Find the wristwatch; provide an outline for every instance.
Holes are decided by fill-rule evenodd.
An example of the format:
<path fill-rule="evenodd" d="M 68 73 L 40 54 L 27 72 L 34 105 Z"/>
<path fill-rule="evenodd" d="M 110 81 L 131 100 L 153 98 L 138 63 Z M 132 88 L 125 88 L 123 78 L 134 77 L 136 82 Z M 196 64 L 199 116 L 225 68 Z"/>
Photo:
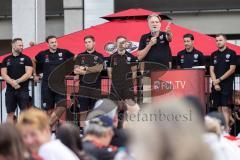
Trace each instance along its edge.
<path fill-rule="evenodd" d="M 16 82 L 19 84 L 19 80 L 17 78 Z"/>

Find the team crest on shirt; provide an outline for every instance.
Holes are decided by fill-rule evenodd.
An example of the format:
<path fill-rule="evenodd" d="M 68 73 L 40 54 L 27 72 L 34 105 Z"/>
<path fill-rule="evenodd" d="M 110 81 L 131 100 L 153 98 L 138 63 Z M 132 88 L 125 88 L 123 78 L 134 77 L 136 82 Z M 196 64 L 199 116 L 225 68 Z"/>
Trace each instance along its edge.
<path fill-rule="evenodd" d="M 196 62 L 194 63 L 198 62 L 198 59 L 199 55 L 198 54 L 194 54 L 194 58 L 193 62 Z"/>
<path fill-rule="evenodd" d="M 161 41 L 162 39 L 163 41 L 163 35 L 162 35 L 159 37 Z"/>
<path fill-rule="evenodd" d="M 42 105 L 43 108 L 46 108 L 47 107 L 47 103 L 44 102 Z"/>
<path fill-rule="evenodd" d="M 194 54 L 194 59 L 198 59 L 199 54 L 198 56 L 198 54 Z"/>
<path fill-rule="evenodd" d="M 213 63 L 214 61 L 214 64 L 217 64 L 217 57 L 215 55 L 214 59 Z"/>
<path fill-rule="evenodd" d="M 115 57 L 113 60 L 113 65 L 117 65 L 117 59 Z"/>
<path fill-rule="evenodd" d="M 217 64 L 217 56 L 214 56 L 214 60 L 213 63 L 216 64 Z"/>
<path fill-rule="evenodd" d="M 81 59 L 81 64 L 84 65 L 86 60 L 86 57 L 82 56 Z"/>
<path fill-rule="evenodd" d="M 7 61 L 7 66 L 10 66 L 11 64 L 11 60 L 9 58 Z"/>
<path fill-rule="evenodd" d="M 11 60 L 9 58 L 7 61 L 7 64 L 5 65 L 10 66 L 11 64 Z"/>
<path fill-rule="evenodd" d="M 49 56 L 47 55 L 45 55 L 45 62 L 49 62 Z"/>
<path fill-rule="evenodd" d="M 57 56 L 62 57 L 63 55 L 63 53 L 61 52 L 57 54 L 59 55 Z"/>
<path fill-rule="evenodd" d="M 132 57 L 127 57 L 127 64 L 130 64 L 131 58 Z"/>
<path fill-rule="evenodd" d="M 97 61 L 98 60 L 98 56 L 94 56 L 94 60 Z"/>
<path fill-rule="evenodd" d="M 81 64 L 84 64 L 85 62 L 84 58 L 83 60 L 82 58 Z"/>
<path fill-rule="evenodd" d="M 19 64 L 24 64 L 24 58 L 20 58 L 20 60 Z"/>
<path fill-rule="evenodd" d="M 146 40 L 146 45 L 148 45 L 150 41 L 150 39 L 148 37 Z"/>
<path fill-rule="evenodd" d="M 226 59 L 229 59 L 231 55 L 230 54 L 226 54 Z"/>
<path fill-rule="evenodd" d="M 181 58 L 180 62 L 183 63 L 184 63 L 184 55 L 180 55 L 182 56 L 179 58 Z"/>

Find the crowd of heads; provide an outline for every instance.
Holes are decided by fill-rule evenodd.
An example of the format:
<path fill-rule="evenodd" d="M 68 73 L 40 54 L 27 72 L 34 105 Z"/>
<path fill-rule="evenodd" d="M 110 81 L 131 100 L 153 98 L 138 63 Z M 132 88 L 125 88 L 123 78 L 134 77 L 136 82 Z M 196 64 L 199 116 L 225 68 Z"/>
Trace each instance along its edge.
<path fill-rule="evenodd" d="M 212 144 L 208 140 L 210 134 L 216 136 L 220 144 L 225 127 L 225 123 L 223 115 L 217 112 L 209 113 L 206 117 L 203 113 L 201 104 L 196 97 L 186 97 L 184 98 L 174 98 L 168 99 L 159 103 L 154 103 L 143 106 L 136 112 L 129 111 L 125 114 L 125 119 L 123 128 L 118 128 L 114 121 L 117 112 L 115 103 L 108 99 L 99 100 L 85 122 L 84 133 L 82 134 L 77 126 L 70 122 L 63 123 L 56 129 L 55 138 L 59 140 L 75 154 L 80 159 L 102 159 L 115 159 L 121 157 L 122 153 L 129 159 L 133 158 L 137 160 L 145 159 L 160 160 L 165 160 L 169 159 L 174 160 L 215 160 L 219 153 L 212 149 Z M 35 108 L 24 111 L 20 114 L 16 125 L 6 123 L 0 124 L 0 159 L 18 159 L 20 160 L 29 159 L 35 155 L 43 145 L 53 140 L 48 117 L 45 112 Z M 232 150 L 237 156 L 240 149 L 236 147 L 239 150 Z M 136 118 L 130 119 L 126 118 L 131 116 Z M 119 136 L 119 131 L 125 132 Z M 119 142 L 114 144 L 115 139 Z"/>

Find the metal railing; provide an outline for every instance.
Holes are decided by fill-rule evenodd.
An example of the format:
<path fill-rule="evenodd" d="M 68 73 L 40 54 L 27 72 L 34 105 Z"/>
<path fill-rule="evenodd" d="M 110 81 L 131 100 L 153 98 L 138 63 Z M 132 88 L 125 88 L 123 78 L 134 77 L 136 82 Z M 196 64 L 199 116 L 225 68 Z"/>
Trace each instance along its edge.
<path fill-rule="evenodd" d="M 0 99 L 0 117 L 1 123 L 6 120 L 3 118 L 6 117 L 6 112 L 5 101 L 4 96 L 6 87 L 6 83 L 0 76 L 0 88 L 1 92 Z M 211 76 L 207 75 L 205 77 L 205 90 L 206 106 L 206 110 L 207 112 L 211 109 L 212 105 L 210 94 L 211 94 L 211 82 L 210 77 Z M 35 86 L 35 85 L 32 78 L 30 80 L 29 90 L 30 89 L 29 95 L 32 97 L 31 100 L 32 105 L 40 108 L 41 104 L 41 99 L 38 99 L 38 105 L 36 102 L 35 92 L 36 88 L 41 86 Z M 110 84 L 107 77 L 102 77 L 102 97 L 108 97 L 109 90 L 110 88 Z M 141 87 L 138 87 L 141 85 L 137 85 L 136 87 L 135 85 L 135 93 L 136 101 L 139 103 L 143 102 L 142 101 Z M 240 75 L 235 75 L 234 83 L 233 88 L 234 91 L 239 91 L 240 93 Z M 235 102 L 235 92 L 233 92 L 233 102 Z M 19 110 L 17 110 L 16 113 L 17 115 L 19 112 Z M 235 107 L 235 103 L 233 103 L 234 108 Z M 141 83 L 140 82 L 139 80 L 137 84 Z M 41 85 L 39 82 L 38 85 Z M 41 95 L 40 92 L 39 95 Z"/>

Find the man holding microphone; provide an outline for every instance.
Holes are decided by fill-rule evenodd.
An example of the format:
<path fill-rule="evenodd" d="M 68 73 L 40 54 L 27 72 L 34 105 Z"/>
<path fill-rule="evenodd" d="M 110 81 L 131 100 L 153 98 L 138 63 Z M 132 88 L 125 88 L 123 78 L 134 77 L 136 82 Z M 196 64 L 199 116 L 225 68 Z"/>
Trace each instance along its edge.
<path fill-rule="evenodd" d="M 169 22 L 167 26 L 165 32 L 161 31 L 161 18 L 156 14 L 151 14 L 153 15 L 149 15 L 147 19 L 149 28 L 150 28 L 151 32 L 143 35 L 142 36 L 140 40 L 138 51 L 138 58 L 140 61 L 154 63 L 160 64 L 162 66 L 158 69 L 167 68 L 171 68 L 172 66 L 172 61 L 171 63 L 172 58 L 171 51 L 169 44 L 169 42 L 171 42 L 173 37 L 172 33 L 170 29 L 170 24 Z M 151 69 L 153 65 L 152 65 L 148 65 L 144 67 L 148 69 L 151 66 L 150 70 Z"/>

